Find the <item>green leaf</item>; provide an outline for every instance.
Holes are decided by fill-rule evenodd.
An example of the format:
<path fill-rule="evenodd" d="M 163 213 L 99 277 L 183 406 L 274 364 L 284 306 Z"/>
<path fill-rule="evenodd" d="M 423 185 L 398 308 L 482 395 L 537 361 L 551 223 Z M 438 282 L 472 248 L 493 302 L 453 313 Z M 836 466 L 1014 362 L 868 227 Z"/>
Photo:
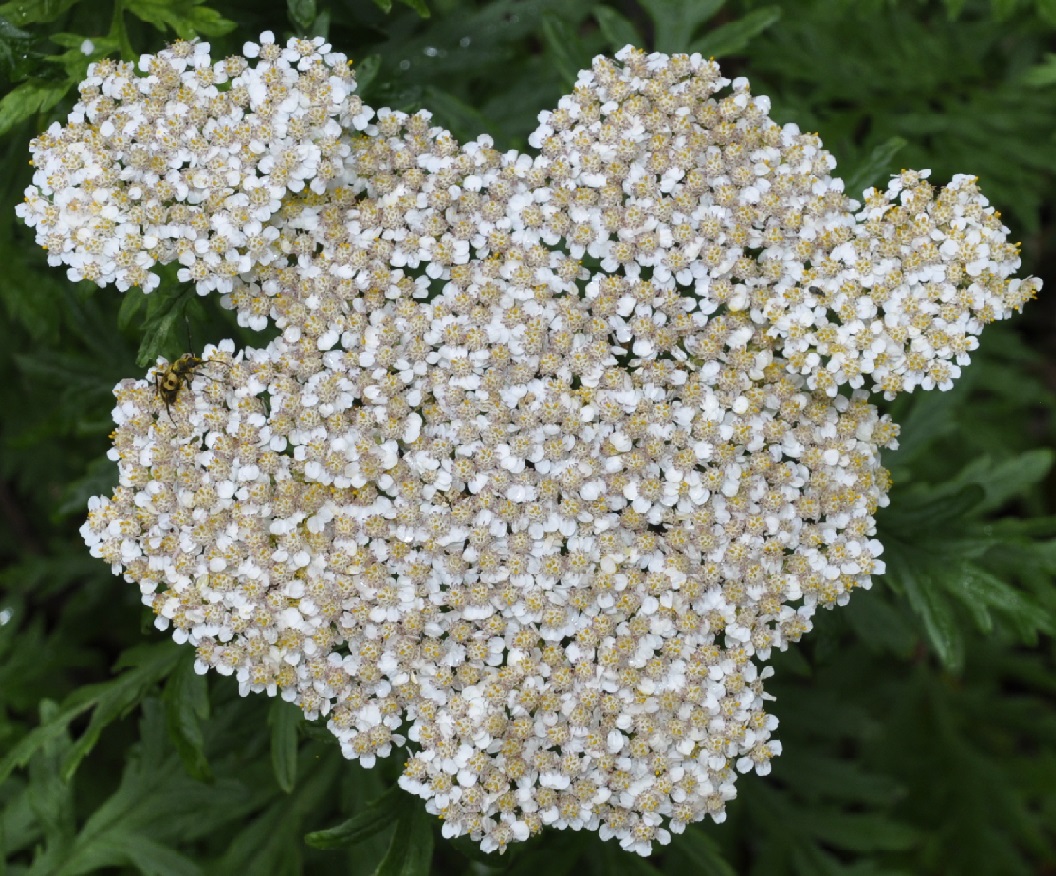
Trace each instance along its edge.
<path fill-rule="evenodd" d="M 693 873 L 699 876 L 736 876 L 736 872 L 723 857 L 715 841 L 706 835 L 703 830 L 695 826 L 689 826 L 682 835 L 673 838 L 672 847 L 681 852 L 692 861 L 694 868 Z"/>
<path fill-rule="evenodd" d="M 64 736 L 70 723 L 85 712 L 94 710 L 89 725 L 67 755 L 62 774 L 64 780 L 68 781 L 84 758 L 94 746 L 104 728 L 130 711 L 163 678 L 169 674 L 178 661 L 180 650 L 174 643 L 166 642 L 158 645 L 139 646 L 125 652 L 115 667 L 128 669 L 111 681 L 81 687 L 74 691 L 51 717 L 20 740 L 0 762 L 0 783 L 4 780 L 14 768 L 25 765 L 34 753 L 52 741 Z"/>
<path fill-rule="evenodd" d="M 308 744 L 304 753 L 304 763 L 297 785 L 290 794 L 279 794 L 263 811 L 257 810 L 252 818 L 244 820 L 242 830 L 230 841 L 222 857 L 212 869 L 217 876 L 238 873 L 284 876 L 289 873 L 303 873 L 303 846 L 301 840 L 304 819 L 319 808 L 323 799 L 343 773 L 344 762 L 333 744 Z M 267 781 L 265 772 L 257 775 L 256 786 Z"/>
<path fill-rule="evenodd" d="M 399 816 L 404 806 L 410 805 L 406 794 L 397 786 L 393 786 L 378 798 L 372 801 L 359 813 L 345 822 L 335 827 L 310 833 L 304 839 L 308 845 L 318 849 L 335 849 L 349 847 L 369 838 L 389 828 Z"/>
<path fill-rule="evenodd" d="M 176 350 L 182 350 L 187 342 L 182 339 L 180 321 L 186 326 L 186 311 L 195 294 L 187 287 L 174 292 L 163 285 L 147 296 L 147 309 L 143 332 L 143 336 L 137 355 L 136 364 L 144 368 L 155 364 L 159 356 L 171 355 Z"/>
<path fill-rule="evenodd" d="M 633 23 L 620 13 L 608 6 L 598 6 L 592 12 L 602 34 L 605 38 L 608 47 L 612 52 L 616 52 L 628 45 L 639 46 L 644 42 Z"/>
<path fill-rule="evenodd" d="M 916 634 L 911 621 L 907 618 L 880 593 L 874 590 L 867 593 L 856 594 L 843 610 L 844 615 L 851 627 L 868 647 L 886 649 L 897 655 L 908 656 L 916 642 Z"/>
<path fill-rule="evenodd" d="M 947 601 L 938 591 L 938 585 L 929 577 L 903 565 L 897 573 L 905 590 L 910 605 L 921 619 L 928 637 L 936 654 L 947 669 L 956 672 L 964 665 L 964 646 L 963 633 Z"/>
<path fill-rule="evenodd" d="M 768 6 L 753 11 L 741 19 L 722 25 L 692 44 L 690 51 L 699 52 L 705 57 L 718 58 L 739 53 L 758 35 L 770 27 L 781 18 L 782 10 L 776 6 Z"/>
<path fill-rule="evenodd" d="M 404 805 L 387 853 L 375 872 L 375 876 L 428 876 L 431 866 L 433 844 L 432 819 L 425 811 L 419 800 L 409 801 L 405 795 L 403 801 Z"/>
<path fill-rule="evenodd" d="M 141 834 L 116 830 L 104 839 L 96 840 L 75 851 L 74 856 L 57 869 L 38 870 L 35 866 L 26 876 L 79 876 L 96 873 L 104 869 L 124 864 L 134 866 L 145 876 L 201 876 L 201 869 L 184 855 Z"/>
<path fill-rule="evenodd" d="M 372 54 L 355 61 L 354 68 L 357 86 L 357 92 L 362 92 L 372 84 L 380 71 L 382 60 L 380 55 Z"/>
<path fill-rule="evenodd" d="M 119 787 L 95 809 L 72 841 L 49 844 L 44 859 L 35 861 L 30 873 L 34 876 L 77 876 L 97 873 L 114 867 L 133 866 L 146 876 L 200 876 L 201 871 L 196 864 L 166 843 L 166 839 L 178 839 L 180 828 L 179 814 L 191 811 L 201 814 L 212 806 L 228 808 L 231 797 L 219 789 L 208 788 L 186 777 L 165 743 L 165 728 L 160 706 L 155 700 L 144 701 L 140 743 L 127 758 Z"/>
<path fill-rule="evenodd" d="M 635 852 L 627 851 L 610 841 L 601 844 L 601 854 L 602 872 L 609 876 L 658 876 L 659 871 L 646 860 Z"/>
<path fill-rule="evenodd" d="M 316 0 L 287 0 L 287 15 L 292 24 L 302 32 L 309 33 L 317 17 L 317 7 Z"/>
<path fill-rule="evenodd" d="M 96 36 L 91 39 L 92 47 L 91 53 L 86 55 L 82 49 L 85 42 L 85 36 L 73 33 L 56 33 L 48 37 L 51 41 L 66 48 L 66 52 L 49 56 L 47 60 L 62 67 L 70 83 L 76 83 L 84 79 L 88 67 L 93 61 L 119 50 L 119 41 L 109 36 Z"/>
<path fill-rule="evenodd" d="M 886 851 L 902 851 L 913 847 L 920 839 L 919 831 L 891 820 L 888 816 L 878 813 L 848 813 L 828 811 L 818 814 L 812 821 L 812 833 L 827 844 L 836 848 L 857 852 Z"/>
<path fill-rule="evenodd" d="M 401 0 L 399 1 L 416 12 L 422 19 L 426 19 L 430 17 L 431 13 L 425 0 Z M 384 0 L 387 4 L 386 12 L 391 9 L 391 0 Z M 381 6 L 379 0 L 374 0 Z"/>
<path fill-rule="evenodd" d="M 579 863 L 585 845 L 579 838 L 568 830 L 530 839 L 528 848 L 506 869 L 501 876 L 568 876 Z"/>
<path fill-rule="evenodd" d="M 953 591 L 971 610 L 981 631 L 988 634 L 993 625 L 988 613 L 991 609 L 1007 617 L 1027 644 L 1035 644 L 1038 630 L 1051 634 L 1053 630 L 1053 618 L 1049 611 L 1033 602 L 1001 579 L 974 563 L 968 563 L 965 568 L 960 586 Z"/>
<path fill-rule="evenodd" d="M 19 75 L 19 71 L 24 69 L 26 59 L 32 55 L 36 57 L 41 57 L 35 50 L 35 41 L 32 34 L 18 28 L 5 18 L 0 15 L 0 76 L 10 81 L 24 78 L 25 74 Z"/>
<path fill-rule="evenodd" d="M 6 134 L 17 124 L 37 114 L 51 109 L 65 96 L 70 87 L 70 83 L 35 79 L 21 84 L 5 95 L 0 102 L 0 136 Z"/>
<path fill-rule="evenodd" d="M 969 390 L 974 380 L 974 373 L 970 369 L 953 391 L 938 393 L 916 393 L 909 397 L 904 396 L 896 400 L 892 415 L 893 419 L 901 425 L 898 448 L 892 458 L 892 464 L 904 468 L 940 439 L 957 431 L 957 410 L 964 405 L 969 396 Z"/>
<path fill-rule="evenodd" d="M 654 43 L 657 50 L 668 53 L 688 52 L 694 36 L 702 23 L 709 19 L 724 6 L 726 0 L 640 0 L 640 4 L 654 21 L 655 27 Z"/>
<path fill-rule="evenodd" d="M 577 79 L 579 70 L 588 65 L 589 55 L 584 49 L 582 42 L 569 22 L 553 14 L 548 14 L 543 17 L 542 35 L 548 52 L 548 56 L 552 61 L 562 82 L 566 87 L 570 87 Z"/>
<path fill-rule="evenodd" d="M 448 92 L 430 86 L 425 89 L 425 101 L 441 122 L 450 128 L 454 134 L 465 137 L 488 128 L 489 120 L 473 106 L 461 100 Z"/>
<path fill-rule="evenodd" d="M 42 23 L 54 21 L 79 2 L 79 0 L 13 0 L 0 6 L 0 15 L 17 25 L 23 25 L 33 23 Z"/>
<path fill-rule="evenodd" d="M 31 806 L 27 783 L 18 778 L 13 778 L 7 782 L 0 796 L 0 846 L 8 857 L 13 857 L 16 853 L 30 849 L 35 845 L 39 845 L 43 832 L 39 822 Z M 3 859 L 0 859 L 0 873 L 6 876 Z"/>
<path fill-rule="evenodd" d="M 49 842 L 64 846 L 74 835 L 75 818 L 72 786 L 61 775 L 61 764 L 68 755 L 71 742 L 64 728 L 62 732 L 54 734 L 42 744 L 30 763 L 30 779 L 27 798 L 30 807 Z M 59 719 L 59 709 L 55 703 L 46 700 L 41 703 L 39 711 L 42 724 L 54 725 Z"/>
<path fill-rule="evenodd" d="M 271 759 L 276 781 L 283 792 L 290 793 L 296 785 L 298 746 L 298 730 L 304 719 L 303 713 L 297 706 L 276 698 L 271 704 L 269 711 L 268 722 L 271 729 Z"/>
<path fill-rule="evenodd" d="M 969 482 L 979 484 L 985 490 L 985 496 L 974 510 L 978 514 L 997 509 L 1007 501 L 1044 480 L 1052 467 L 1056 452 L 1048 448 L 1028 451 L 995 464 L 989 457 L 983 457 L 968 465 L 957 477 L 957 482 Z"/>
<path fill-rule="evenodd" d="M 93 748 L 102 732 L 110 723 L 125 716 L 153 690 L 156 684 L 173 670 L 181 651 L 173 642 L 138 646 L 123 653 L 115 665 L 115 670 L 124 668 L 128 670 L 109 682 L 80 689 L 81 692 L 98 690 L 98 695 L 89 725 L 73 747 L 64 766 L 64 776 L 68 779 L 73 775 L 81 761 Z"/>
<path fill-rule="evenodd" d="M 209 706 L 208 687 L 205 677 L 196 673 L 194 668 L 195 654 L 188 648 L 166 683 L 162 696 L 168 732 L 189 774 L 202 781 L 213 782 L 213 775 L 206 758 L 201 723 L 209 718 Z"/>
<path fill-rule="evenodd" d="M 841 805 L 868 808 L 889 807 L 905 796 L 905 789 L 889 775 L 868 772 L 860 760 L 850 760 L 807 751 L 788 751 L 781 761 L 781 772 L 783 780 L 796 787 L 802 788 L 802 796 L 809 801 L 829 799 L 839 801 Z"/>
<path fill-rule="evenodd" d="M 130 287 L 123 295 L 118 313 L 117 324 L 120 330 L 127 331 L 131 326 L 136 315 L 148 301 L 148 296 L 138 287 Z"/>
<path fill-rule="evenodd" d="M 891 171 L 893 158 L 908 144 L 903 137 L 893 136 L 874 147 L 866 157 L 845 178 L 845 192 L 852 198 L 859 198 L 866 189 L 873 186 L 882 187 L 887 181 L 883 176 Z"/>
<path fill-rule="evenodd" d="M 68 284 L 64 277 L 57 272 L 42 273 L 32 267 L 16 243 L 9 241 L 0 241 L 0 260 L 5 266 L 4 282 L 0 284 L 0 300 L 8 314 L 29 333 L 34 341 L 52 347 L 56 344 L 64 309 L 55 306 L 55 298 L 61 295 Z"/>
<path fill-rule="evenodd" d="M 235 22 L 226 19 L 219 12 L 202 5 L 205 0 L 123 0 L 123 9 L 160 30 L 173 29 L 179 38 L 189 40 L 199 36 L 220 36 L 233 30 L 236 26 Z"/>
<path fill-rule="evenodd" d="M 976 516 L 984 501 L 985 491 L 980 485 L 972 483 L 961 487 L 955 482 L 936 486 L 917 483 L 912 488 L 901 491 L 897 494 L 898 501 L 892 501 L 890 510 L 885 512 L 885 526 L 908 535 L 908 540 L 915 544 L 921 543 L 920 533 L 946 527 L 951 523 L 969 516 Z"/>

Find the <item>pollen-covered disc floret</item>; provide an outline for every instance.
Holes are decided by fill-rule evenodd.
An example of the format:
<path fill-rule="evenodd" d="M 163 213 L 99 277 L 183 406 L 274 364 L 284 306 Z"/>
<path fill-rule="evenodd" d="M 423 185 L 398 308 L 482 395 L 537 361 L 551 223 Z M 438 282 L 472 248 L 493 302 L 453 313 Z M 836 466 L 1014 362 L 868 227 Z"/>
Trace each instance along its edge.
<path fill-rule="evenodd" d="M 770 122 L 767 102 L 702 58 L 626 51 L 597 61 L 530 138 L 537 156 L 495 152 L 487 136 L 461 146 L 425 114 L 338 110 L 363 132 L 329 183 L 304 195 L 281 194 L 263 253 L 230 279 L 226 300 L 246 326 L 282 330 L 266 349 L 209 348 L 168 407 L 159 400 L 155 376 L 118 385 L 114 450 L 122 481 L 112 497 L 94 499 L 83 533 L 92 551 L 140 586 L 160 625 L 197 647 L 200 669 L 236 675 L 242 690 L 275 693 L 326 719 L 346 755 L 368 764 L 405 743 L 410 753 L 401 783 L 444 819 L 445 835 L 469 834 L 491 851 L 548 826 L 595 830 L 642 854 L 697 819 L 722 820 L 738 771 L 768 772 L 776 720 L 764 711 L 768 655 L 809 631 L 815 610 L 843 603 L 883 569 L 872 515 L 888 500 L 879 449 L 894 446 L 898 428 L 872 406 L 867 393 L 947 386 L 983 323 L 1019 306 L 1038 281 L 1007 281 L 1018 262 L 995 216 L 967 177 L 936 195 L 917 173 L 902 173 L 886 194 L 868 193 L 865 208 L 847 199 L 816 136 Z"/>

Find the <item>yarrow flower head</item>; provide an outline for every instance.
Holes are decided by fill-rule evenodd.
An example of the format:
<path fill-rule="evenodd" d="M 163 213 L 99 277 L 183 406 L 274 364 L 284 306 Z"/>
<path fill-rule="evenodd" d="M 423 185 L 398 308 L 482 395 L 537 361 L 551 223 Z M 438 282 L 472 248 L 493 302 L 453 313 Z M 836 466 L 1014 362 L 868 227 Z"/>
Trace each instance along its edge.
<path fill-rule="evenodd" d="M 92 552 L 139 586 L 160 627 L 197 648 L 199 669 L 235 675 L 242 691 L 279 695 L 326 722 L 348 756 L 368 765 L 402 745 L 410 751 L 400 783 L 443 819 L 445 836 L 468 834 L 492 851 L 546 827 L 595 830 L 642 854 L 706 815 L 721 822 L 739 771 L 766 773 L 779 748 L 764 686 L 769 654 L 808 633 L 816 608 L 842 604 L 884 570 L 873 515 L 888 499 L 880 448 L 897 446 L 898 426 L 879 414 L 868 396 L 951 386 L 984 324 L 1016 311 L 1041 283 L 1011 278 L 1020 261 L 999 219 L 968 176 L 935 191 L 924 172 L 905 172 L 859 203 L 847 197 L 817 136 L 769 120 L 769 102 L 700 56 L 649 54 L 630 48 L 596 61 L 529 138 L 535 155 L 496 151 L 487 135 L 461 146 L 424 111 L 412 116 L 363 106 L 343 59 L 318 41 L 276 45 L 267 33 L 241 57 L 213 64 L 205 44 L 180 44 L 131 67 L 95 64 L 67 127 L 54 126 L 33 145 L 38 172 L 21 213 L 70 276 L 152 288 L 151 266 L 178 258 L 202 293 L 219 289 L 244 326 L 281 329 L 266 348 L 208 347 L 197 366 L 180 370 L 171 406 L 158 393 L 169 366 L 115 388 L 117 490 L 92 500 L 83 533 Z"/>

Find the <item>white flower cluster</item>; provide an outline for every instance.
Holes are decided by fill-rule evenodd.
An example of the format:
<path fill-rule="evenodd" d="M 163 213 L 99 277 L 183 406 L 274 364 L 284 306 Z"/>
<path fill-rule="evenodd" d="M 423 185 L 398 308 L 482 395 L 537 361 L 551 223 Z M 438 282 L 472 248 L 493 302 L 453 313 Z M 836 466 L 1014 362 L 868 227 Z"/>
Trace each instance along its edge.
<path fill-rule="evenodd" d="M 181 281 L 194 281 L 200 291 L 230 290 L 234 278 L 273 256 L 275 229 L 270 221 L 288 195 L 308 189 L 321 194 L 343 170 L 349 151 L 347 131 L 364 127 L 371 114 L 354 94 L 355 81 L 343 55 L 331 53 L 322 40 L 291 40 L 284 49 L 266 32 L 260 44 L 246 43 L 244 55 L 213 63 L 208 44 L 180 42 L 157 56 L 143 55 L 137 76 L 132 63 L 105 61 L 93 64 L 80 88 L 81 99 L 64 127 L 56 123 L 33 142 L 34 183 L 16 212 L 37 229 L 38 241 L 48 249 L 51 264 L 67 264 L 69 279 L 153 290 L 160 281 L 153 266 L 179 261 Z"/>
<path fill-rule="evenodd" d="M 94 498 L 83 532 L 92 552 L 139 585 L 161 626 L 198 648 L 199 667 L 237 676 L 242 690 L 275 693 L 326 719 L 346 755 L 368 764 L 404 743 L 411 751 L 401 783 L 444 819 L 445 835 L 469 834 L 491 851 L 546 827 L 595 830 L 642 854 L 705 815 L 721 821 L 739 771 L 768 772 L 776 720 L 764 712 L 768 654 L 807 633 L 815 610 L 841 603 L 883 570 L 872 514 L 887 501 L 879 448 L 896 446 L 897 426 L 877 413 L 866 392 L 949 385 L 983 323 L 1009 314 L 1040 286 L 1006 279 L 1019 264 L 997 219 L 967 177 L 935 196 L 923 173 L 902 173 L 886 194 L 868 193 L 865 209 L 846 198 L 817 137 L 770 121 L 767 102 L 699 56 L 668 56 L 629 49 L 597 61 L 531 137 L 537 156 L 495 152 L 487 136 L 461 146 L 423 112 L 413 116 L 364 108 L 326 45 L 263 40 L 252 108 L 272 107 L 284 120 L 268 133 L 217 148 L 233 177 L 197 181 L 198 153 L 164 151 L 151 128 L 129 128 L 105 186 L 85 202 L 87 173 L 37 181 L 25 208 L 58 260 L 87 265 L 88 227 L 102 242 L 95 279 L 131 282 L 116 266 L 121 256 L 190 244 L 188 269 L 202 291 L 221 287 L 244 325 L 282 329 L 268 348 L 238 351 L 227 341 L 190 363 L 118 385 L 114 450 L 122 481 L 111 498 Z M 118 205 L 122 220 L 103 236 L 87 204 L 123 204 L 142 183 L 120 163 L 154 161 L 190 194 L 163 209 L 198 209 L 203 229 L 167 219 L 148 226 Z M 99 139 L 102 110 L 78 107 L 68 128 L 50 131 L 35 147 L 39 167 L 52 169 Z M 209 65 L 205 47 L 179 45 L 142 64 L 156 82 L 221 67 L 247 77 L 244 60 Z M 153 93 L 115 66 L 93 73 L 91 94 L 121 92 L 126 114 L 146 113 Z M 230 212 L 250 191 L 259 179 L 270 197 L 251 218 L 258 247 L 241 241 Z M 303 93 L 305 80 L 327 86 L 317 102 Z M 176 381 L 174 399 L 158 392 L 161 378 Z M 210 118 L 196 122 L 204 136 L 223 127 Z M 297 157 L 277 183 L 279 155 Z M 301 108 L 320 112 L 294 131 Z"/>

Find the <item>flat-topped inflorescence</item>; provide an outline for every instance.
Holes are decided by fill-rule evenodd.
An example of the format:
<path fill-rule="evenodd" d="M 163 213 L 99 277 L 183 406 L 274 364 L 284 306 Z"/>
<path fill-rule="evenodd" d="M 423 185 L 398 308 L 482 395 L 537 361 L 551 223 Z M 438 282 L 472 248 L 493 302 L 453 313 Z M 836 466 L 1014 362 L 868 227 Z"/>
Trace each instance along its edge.
<path fill-rule="evenodd" d="M 809 631 L 815 609 L 841 604 L 883 570 L 873 515 L 888 499 L 880 448 L 896 446 L 898 428 L 871 405 L 868 393 L 950 387 L 986 322 L 1008 316 L 1041 286 L 1012 278 L 1019 255 L 970 177 L 934 191 L 923 172 L 905 172 L 862 204 L 849 199 L 817 137 L 769 120 L 769 103 L 701 57 L 624 52 L 597 60 L 529 139 L 537 154 L 499 153 L 486 135 L 461 146 L 424 111 L 412 116 L 362 105 L 344 61 L 317 42 L 276 46 L 267 36 L 238 58 L 212 65 L 206 46 L 181 44 L 141 64 L 147 78 L 117 65 L 95 68 L 71 122 L 36 141 L 37 180 L 22 211 L 56 260 L 97 281 L 150 286 L 149 267 L 177 257 L 203 293 L 219 288 L 244 325 L 282 331 L 265 349 L 208 348 L 166 413 L 150 377 L 118 385 L 114 451 L 122 481 L 112 497 L 94 499 L 83 532 L 92 551 L 138 585 L 162 627 L 198 648 L 198 667 L 236 675 L 242 691 L 278 694 L 327 721 L 346 755 L 368 764 L 405 744 L 411 752 L 401 782 L 445 820 L 444 831 L 498 850 L 546 826 L 595 830 L 642 854 L 705 815 L 721 821 L 739 769 L 765 773 L 780 748 L 764 706 L 768 655 Z M 168 144 L 160 118 L 183 106 L 207 145 Z M 173 183 L 152 214 L 141 203 L 149 173 Z M 90 171 L 118 138 L 125 138 L 105 171 Z M 262 131 L 233 147 L 244 124 Z"/>

